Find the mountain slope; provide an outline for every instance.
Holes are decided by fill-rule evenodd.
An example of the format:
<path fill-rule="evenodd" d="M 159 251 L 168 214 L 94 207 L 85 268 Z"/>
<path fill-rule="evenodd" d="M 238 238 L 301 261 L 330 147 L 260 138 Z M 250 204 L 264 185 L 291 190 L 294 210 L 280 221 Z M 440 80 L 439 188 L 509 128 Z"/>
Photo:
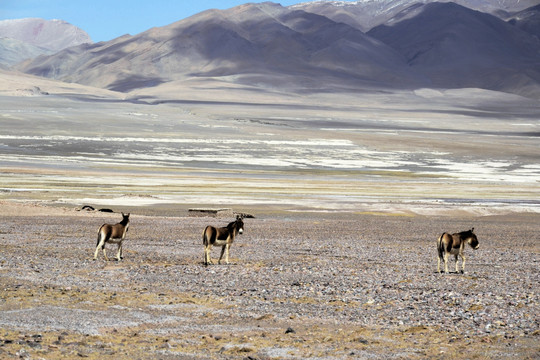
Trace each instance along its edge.
<path fill-rule="evenodd" d="M 239 83 L 255 83 L 265 86 L 284 86 L 285 82 L 304 89 L 332 85 L 349 87 L 358 85 L 379 87 L 398 84 L 402 87 L 412 87 L 422 84 L 422 79 L 412 72 L 401 55 L 384 44 L 367 36 L 360 31 L 345 24 L 335 22 L 325 17 L 300 11 L 293 11 L 272 3 L 242 5 L 225 11 L 210 10 L 164 27 L 154 28 L 135 36 L 127 36 L 104 43 L 70 48 L 48 57 L 43 56 L 23 64 L 17 68 L 27 73 L 120 91 L 128 91 L 138 88 L 152 86 L 165 82 L 193 78 L 209 78 L 216 77 Z"/>
<path fill-rule="evenodd" d="M 516 93 L 536 97 L 540 96 L 538 84 L 540 84 L 540 40 L 493 16 L 476 11 L 451 3 L 432 3 L 423 6 L 420 12 L 412 18 L 399 21 L 391 26 L 381 25 L 368 32 L 369 35 L 384 42 L 404 55 L 411 66 L 429 76 L 434 86 L 449 88 L 464 87 L 476 87 Z"/>
<path fill-rule="evenodd" d="M 0 37 L 0 64 L 4 65 L 9 66 L 16 64 L 24 60 L 36 57 L 43 54 L 52 54 L 53 52 L 49 50 L 29 44 L 25 42 L 15 39 L 10 38 Z"/>

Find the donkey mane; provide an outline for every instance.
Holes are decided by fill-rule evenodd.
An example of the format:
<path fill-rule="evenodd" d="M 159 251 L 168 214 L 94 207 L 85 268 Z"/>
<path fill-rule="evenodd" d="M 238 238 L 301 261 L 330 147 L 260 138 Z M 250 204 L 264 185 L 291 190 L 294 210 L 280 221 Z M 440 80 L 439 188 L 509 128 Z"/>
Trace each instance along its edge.
<path fill-rule="evenodd" d="M 461 238 L 465 238 L 472 235 L 473 233 L 474 235 L 474 228 L 472 228 L 472 229 L 460 232 L 458 234 Z"/>

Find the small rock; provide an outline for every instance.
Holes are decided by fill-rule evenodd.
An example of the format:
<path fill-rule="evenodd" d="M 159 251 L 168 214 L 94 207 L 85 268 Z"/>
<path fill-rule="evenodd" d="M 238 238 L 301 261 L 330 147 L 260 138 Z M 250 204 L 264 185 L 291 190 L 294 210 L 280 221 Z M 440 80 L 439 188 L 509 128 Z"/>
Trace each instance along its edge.
<path fill-rule="evenodd" d="M 16 354 L 19 358 L 24 359 L 29 359 L 31 357 L 29 353 L 23 348 L 16 353 Z"/>
<path fill-rule="evenodd" d="M 285 334 L 294 333 L 296 333 L 296 331 L 290 327 L 288 327 L 285 332 Z"/>
<path fill-rule="evenodd" d="M 359 342 L 360 342 L 360 343 L 365 345 L 369 344 L 369 341 L 363 338 L 359 338 L 355 340 Z"/>

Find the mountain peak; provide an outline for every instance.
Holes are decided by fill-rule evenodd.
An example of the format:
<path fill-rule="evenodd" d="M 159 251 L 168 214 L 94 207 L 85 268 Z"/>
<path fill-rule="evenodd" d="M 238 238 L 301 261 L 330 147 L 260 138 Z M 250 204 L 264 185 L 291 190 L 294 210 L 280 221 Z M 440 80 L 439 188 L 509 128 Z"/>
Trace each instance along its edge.
<path fill-rule="evenodd" d="M 52 20 L 47 20 L 39 18 L 24 18 L 18 19 L 4 20 L 0 21 L 0 37 L 14 39 L 27 44 L 55 52 L 72 46 L 76 46 L 85 43 L 92 43 L 90 36 L 84 31 L 77 27 L 65 21 L 56 19 Z"/>

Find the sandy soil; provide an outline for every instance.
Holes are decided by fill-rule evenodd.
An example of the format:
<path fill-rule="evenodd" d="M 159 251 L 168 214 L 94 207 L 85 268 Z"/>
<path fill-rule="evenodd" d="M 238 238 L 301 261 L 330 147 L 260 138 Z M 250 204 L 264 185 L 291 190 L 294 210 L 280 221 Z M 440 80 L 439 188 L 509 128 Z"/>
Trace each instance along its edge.
<path fill-rule="evenodd" d="M 97 230 L 102 223 L 120 221 L 120 215 L 2 201 L 0 205 L 0 358 L 59 358 L 261 359 L 374 359 L 401 358 L 534 359 L 540 356 L 539 242 L 540 216 L 536 214 L 478 217 L 377 216 L 348 213 L 300 213 L 260 211 L 256 219 L 245 219 L 245 233 L 239 236 L 231 251 L 232 264 L 203 267 L 202 229 L 208 224 L 225 225 L 229 219 L 140 215 L 135 210 L 125 245 L 124 262 L 92 260 Z M 480 242 L 480 250 L 467 249 L 466 274 L 436 274 L 435 240 L 442 231 L 461 231 L 474 226 Z M 110 256 L 114 254 L 115 246 L 108 246 Z"/>

